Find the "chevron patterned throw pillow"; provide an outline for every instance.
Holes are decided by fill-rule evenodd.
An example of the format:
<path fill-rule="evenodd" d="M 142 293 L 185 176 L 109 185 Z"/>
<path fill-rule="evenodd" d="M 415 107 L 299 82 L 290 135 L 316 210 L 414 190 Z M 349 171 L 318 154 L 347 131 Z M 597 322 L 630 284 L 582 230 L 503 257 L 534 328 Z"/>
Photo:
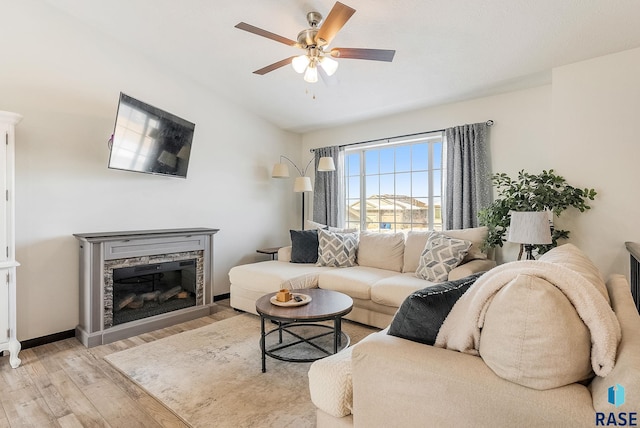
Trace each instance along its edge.
<path fill-rule="evenodd" d="M 432 232 L 429 237 L 420 258 L 418 267 L 415 273 L 416 277 L 435 282 L 442 282 L 448 280 L 448 275 L 451 270 L 460 264 L 467 253 L 472 244 L 470 241 L 452 238 L 438 232 Z"/>
<path fill-rule="evenodd" d="M 318 237 L 319 241 L 317 266 L 346 267 L 356 266 L 356 254 L 358 246 L 358 239 L 359 235 L 357 232 L 351 233 L 330 232 L 325 230 L 318 229 Z"/>

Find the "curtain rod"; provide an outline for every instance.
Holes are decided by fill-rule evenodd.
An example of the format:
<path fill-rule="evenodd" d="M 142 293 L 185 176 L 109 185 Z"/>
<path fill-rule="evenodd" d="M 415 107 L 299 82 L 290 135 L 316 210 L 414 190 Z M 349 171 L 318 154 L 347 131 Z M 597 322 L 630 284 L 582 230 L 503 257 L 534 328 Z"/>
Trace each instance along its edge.
<path fill-rule="evenodd" d="M 439 130 L 424 131 L 422 132 L 403 135 L 391 137 L 377 139 L 358 142 L 344 144 L 337 146 L 341 148 L 355 145 L 371 143 L 392 140 L 390 139 L 405 138 L 425 134 L 433 133 L 438 132 L 443 132 L 447 129 L 437 129 Z M 485 125 L 490 126 L 494 125 L 494 121 L 490 119 L 485 122 Z M 310 152 L 315 152 L 315 149 L 310 149 Z"/>

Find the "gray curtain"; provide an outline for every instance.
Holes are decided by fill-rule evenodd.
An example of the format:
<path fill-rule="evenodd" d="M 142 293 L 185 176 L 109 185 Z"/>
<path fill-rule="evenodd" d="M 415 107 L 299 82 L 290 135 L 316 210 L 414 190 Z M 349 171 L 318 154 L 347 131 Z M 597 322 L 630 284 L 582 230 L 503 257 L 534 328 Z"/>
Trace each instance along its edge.
<path fill-rule="evenodd" d="M 478 123 L 445 129 L 447 168 L 445 180 L 445 230 L 478 227 L 478 211 L 490 204 L 491 194 L 491 181 L 488 163 L 487 146 L 488 127 L 486 123 Z"/>
<path fill-rule="evenodd" d="M 337 146 L 320 148 L 315 149 L 315 175 L 313 205 L 313 221 L 335 227 L 343 227 L 344 223 L 343 178 L 343 171 L 344 149 Z M 337 171 L 329 172 L 321 172 L 317 171 L 318 164 L 320 157 L 332 157 Z"/>

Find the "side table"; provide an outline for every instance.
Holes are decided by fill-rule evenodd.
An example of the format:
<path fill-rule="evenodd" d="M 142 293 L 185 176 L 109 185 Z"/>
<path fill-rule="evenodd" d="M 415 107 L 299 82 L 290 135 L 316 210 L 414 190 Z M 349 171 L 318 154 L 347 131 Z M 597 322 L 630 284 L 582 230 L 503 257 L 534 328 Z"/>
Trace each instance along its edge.
<path fill-rule="evenodd" d="M 271 260 L 275 260 L 277 256 L 278 250 L 283 247 L 270 247 L 268 248 L 264 248 L 256 250 L 257 253 L 266 254 L 271 256 Z"/>

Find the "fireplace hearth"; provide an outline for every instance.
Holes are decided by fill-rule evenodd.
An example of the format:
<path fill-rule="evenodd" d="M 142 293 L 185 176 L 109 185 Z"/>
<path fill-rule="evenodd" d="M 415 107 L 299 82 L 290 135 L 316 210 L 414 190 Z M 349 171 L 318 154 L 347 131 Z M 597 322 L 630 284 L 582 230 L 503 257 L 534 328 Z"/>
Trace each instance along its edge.
<path fill-rule="evenodd" d="M 87 347 L 107 343 L 210 314 L 213 301 L 212 273 L 213 269 L 213 235 L 219 230 L 198 228 L 148 231 L 118 232 L 74 235 L 80 242 L 80 323 L 76 329 L 76 336 Z"/>

